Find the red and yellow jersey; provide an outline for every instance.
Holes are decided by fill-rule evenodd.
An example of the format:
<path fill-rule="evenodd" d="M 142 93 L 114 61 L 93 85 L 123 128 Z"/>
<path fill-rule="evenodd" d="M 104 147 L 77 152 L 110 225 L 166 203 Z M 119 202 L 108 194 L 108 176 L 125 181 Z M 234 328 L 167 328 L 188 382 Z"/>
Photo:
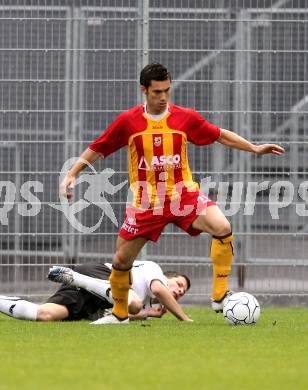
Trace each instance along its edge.
<path fill-rule="evenodd" d="M 127 144 L 128 148 L 128 165 L 130 181 L 130 187 L 134 195 L 133 203 L 136 207 L 149 208 L 162 206 L 161 202 L 185 191 L 195 191 L 200 188 L 193 180 L 187 157 L 187 142 L 199 145 L 207 145 L 216 141 L 220 135 L 220 128 L 208 122 L 199 114 L 193 110 L 170 104 L 168 113 L 159 121 L 151 119 L 144 111 L 144 105 L 137 106 L 119 115 L 103 134 L 90 145 L 90 149 L 106 157 Z"/>

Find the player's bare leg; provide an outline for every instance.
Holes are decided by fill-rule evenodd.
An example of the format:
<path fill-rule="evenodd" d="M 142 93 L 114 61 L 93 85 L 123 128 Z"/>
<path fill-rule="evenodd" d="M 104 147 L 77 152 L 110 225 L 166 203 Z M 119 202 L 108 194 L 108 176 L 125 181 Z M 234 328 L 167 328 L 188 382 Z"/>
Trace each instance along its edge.
<path fill-rule="evenodd" d="M 131 269 L 133 262 L 138 255 L 140 251 L 147 241 L 145 238 L 137 238 L 133 240 L 126 240 L 119 236 L 117 240 L 116 251 L 113 262 L 112 271 L 109 279 L 114 303 L 112 312 L 120 321 L 128 318 L 128 294 L 132 284 L 132 280 Z"/>
<path fill-rule="evenodd" d="M 68 310 L 66 306 L 52 303 L 46 303 L 38 306 L 37 316 L 37 320 L 40 321 L 60 321 L 65 319 L 68 318 L 69 314 Z"/>
<path fill-rule="evenodd" d="M 192 227 L 208 233 L 212 235 L 211 251 L 210 254 L 213 264 L 213 287 L 212 296 L 213 302 L 222 302 L 225 296 L 228 292 L 228 278 L 231 271 L 231 266 L 234 256 L 232 243 L 233 239 L 230 222 L 229 222 L 217 206 L 213 205 L 204 210 L 193 223 Z M 217 309 L 213 306 L 215 310 Z"/>

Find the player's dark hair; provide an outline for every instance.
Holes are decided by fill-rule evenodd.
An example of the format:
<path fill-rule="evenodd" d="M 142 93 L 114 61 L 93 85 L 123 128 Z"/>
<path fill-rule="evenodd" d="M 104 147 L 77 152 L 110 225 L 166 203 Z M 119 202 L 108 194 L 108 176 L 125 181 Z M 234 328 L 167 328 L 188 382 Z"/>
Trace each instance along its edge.
<path fill-rule="evenodd" d="M 167 271 L 163 273 L 165 274 L 164 275 L 168 278 L 179 277 L 179 276 L 183 277 L 186 281 L 187 285 L 187 290 L 186 290 L 187 292 L 190 288 L 191 284 L 189 277 L 187 275 L 178 273 L 179 272 L 171 271 Z"/>
<path fill-rule="evenodd" d="M 149 64 L 143 68 L 140 74 L 140 85 L 145 86 L 143 87 L 148 88 L 151 84 L 151 80 L 160 81 L 170 80 L 171 83 L 171 77 L 170 73 L 167 69 L 167 68 L 162 65 L 158 63 L 154 62 L 154 63 Z"/>

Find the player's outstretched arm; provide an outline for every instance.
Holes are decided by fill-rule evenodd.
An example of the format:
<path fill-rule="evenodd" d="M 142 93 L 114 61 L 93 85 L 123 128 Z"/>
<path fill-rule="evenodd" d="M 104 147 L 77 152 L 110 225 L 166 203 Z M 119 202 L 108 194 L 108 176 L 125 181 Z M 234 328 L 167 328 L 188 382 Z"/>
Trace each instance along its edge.
<path fill-rule="evenodd" d="M 235 133 L 225 129 L 221 129 L 221 135 L 218 142 L 226 146 L 237 149 L 254 153 L 258 155 L 269 154 L 273 154 L 280 155 L 284 153 L 284 148 L 278 145 L 274 144 L 267 144 L 257 145 L 253 144 L 244 138 Z"/>
<path fill-rule="evenodd" d="M 75 184 L 76 178 L 81 171 L 87 166 L 87 162 L 90 164 L 94 163 L 98 158 L 102 157 L 102 155 L 87 148 L 81 155 L 77 162 L 74 164 L 65 177 L 60 185 L 60 194 L 68 198 L 71 198 L 73 194 L 72 193 Z"/>
<path fill-rule="evenodd" d="M 149 307 L 143 309 L 138 313 L 133 315 L 129 313 L 129 316 L 130 320 L 144 320 L 148 318 L 149 317 L 161 318 L 166 312 L 166 311 L 165 307 L 161 306 L 161 304 L 159 308 Z"/>
<path fill-rule="evenodd" d="M 180 305 L 177 302 L 166 286 L 165 286 L 158 280 L 153 280 L 151 284 L 151 290 L 161 304 L 175 316 L 180 320 L 185 321 L 192 321 L 184 312 Z"/>

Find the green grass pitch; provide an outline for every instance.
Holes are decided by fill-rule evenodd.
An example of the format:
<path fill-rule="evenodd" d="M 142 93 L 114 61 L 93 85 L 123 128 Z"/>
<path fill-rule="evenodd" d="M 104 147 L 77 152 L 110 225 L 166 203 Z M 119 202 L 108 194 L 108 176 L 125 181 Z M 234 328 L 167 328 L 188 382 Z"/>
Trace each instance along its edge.
<path fill-rule="evenodd" d="M 157 319 L 141 322 L 134 322 L 127 326 L 91 326 L 85 321 L 80 322 L 46 323 L 19 321 L 0 315 L 0 389 L 46 390 L 53 389 L 223 389 L 280 389 L 308 389 L 308 310 L 303 308 L 273 309 L 264 309 L 257 324 L 250 326 L 230 326 L 224 321 L 222 316 L 203 308 L 190 308 L 186 310 L 194 320 L 194 323 L 182 323 L 167 314 L 162 320 Z"/>

